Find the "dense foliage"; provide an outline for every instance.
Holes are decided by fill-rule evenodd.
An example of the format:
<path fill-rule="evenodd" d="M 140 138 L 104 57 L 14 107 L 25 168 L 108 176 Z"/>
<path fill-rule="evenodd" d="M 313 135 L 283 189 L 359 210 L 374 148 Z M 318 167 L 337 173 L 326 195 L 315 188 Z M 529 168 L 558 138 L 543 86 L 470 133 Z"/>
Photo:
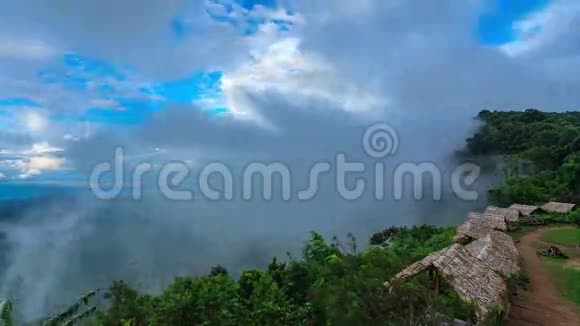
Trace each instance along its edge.
<path fill-rule="evenodd" d="M 489 192 L 489 201 L 501 206 L 508 206 L 513 203 L 532 204 L 539 204 L 551 201 L 578 202 L 580 190 L 580 112 L 550 113 L 530 109 L 523 112 L 493 112 L 486 110 L 480 112 L 477 118 L 482 122 L 480 129 L 473 137 L 467 140 L 467 148 L 471 154 L 480 155 L 505 155 L 507 163 L 505 168 L 506 180 L 505 184 L 500 187 Z"/>
<path fill-rule="evenodd" d="M 350 236 L 349 244 L 345 246 L 335 239 L 333 243 L 326 242 L 321 235 L 314 233 L 304 246 L 301 258 L 280 262 L 275 257 L 266 270 L 245 270 L 237 280 L 230 277 L 224 268 L 216 267 L 205 277 L 179 277 L 159 295 L 141 294 L 122 281 L 114 283 L 110 290 L 110 308 L 98 314 L 97 323 L 107 325 L 324 325 L 351 325 L 372 324 L 393 325 L 408 324 L 410 320 L 428 323 L 452 318 L 472 319 L 474 308 L 462 302 L 447 284 L 442 286 L 440 295 L 435 295 L 433 282 L 427 274 L 388 290 L 382 285 L 403 267 L 433 251 L 441 249 L 450 244 L 454 233 L 453 228 L 438 228 L 430 226 L 408 228 L 393 227 L 373 236 L 371 248 L 358 253 L 354 237 Z"/>

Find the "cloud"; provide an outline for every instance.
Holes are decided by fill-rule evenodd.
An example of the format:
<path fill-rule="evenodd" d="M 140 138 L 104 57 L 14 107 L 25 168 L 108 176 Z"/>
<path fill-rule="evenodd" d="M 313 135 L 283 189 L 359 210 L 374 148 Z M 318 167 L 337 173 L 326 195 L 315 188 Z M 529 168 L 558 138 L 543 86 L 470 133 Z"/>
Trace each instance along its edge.
<path fill-rule="evenodd" d="M 269 3 L 249 2 L 241 3 L 234 0 L 219 1 L 215 0 L 208 0 L 207 13 L 216 21 L 229 24 L 239 32 L 244 35 L 255 35 L 265 25 L 269 25 L 279 31 L 288 31 L 297 25 L 301 25 L 303 22 L 301 15 L 291 11 L 286 8 L 276 6 L 276 0 Z M 175 32 L 182 34 L 187 31 L 185 22 L 181 21 L 182 24 L 173 25 L 176 27 Z"/>
<path fill-rule="evenodd" d="M 38 156 L 29 158 L 27 165 L 30 169 L 41 170 L 54 170 L 61 169 L 65 162 L 65 158 L 55 157 L 46 157 Z"/>
<path fill-rule="evenodd" d="M 28 173 L 27 171 L 57 170 L 62 169 L 66 159 L 59 157 L 54 157 L 34 156 L 32 157 L 18 159 L 4 160 L 0 162 L 2 166 L 12 169 L 19 170 L 28 174 L 34 175 L 34 173 Z"/>
<path fill-rule="evenodd" d="M 23 114 L 24 125 L 32 132 L 41 132 L 47 127 L 48 123 L 47 119 L 42 113 L 30 110 Z"/>
<path fill-rule="evenodd" d="M 580 22 L 580 3 L 572 0 L 553 0 L 545 8 L 530 15 L 521 20 L 514 22 L 513 26 L 517 39 L 501 47 L 504 52 L 511 56 L 517 56 L 529 54 L 534 55 L 563 56 L 578 55 L 579 48 L 577 44 L 580 39 L 577 32 L 576 28 Z"/>
<path fill-rule="evenodd" d="M 12 172 L 19 173 L 17 179 L 31 179 L 42 174 L 45 171 L 64 171 L 66 164 L 66 159 L 64 156 L 64 149 L 52 146 L 46 142 L 33 144 L 27 148 L 4 149 L 0 151 L 0 166 Z"/>
<path fill-rule="evenodd" d="M 35 60 L 45 60 L 57 54 L 57 51 L 51 46 L 42 42 L 38 42 L 17 40 L 0 39 L 0 58 L 4 59 Z"/>
<path fill-rule="evenodd" d="M 31 148 L 29 149 L 23 150 L 21 153 L 24 155 L 31 155 L 48 154 L 61 153 L 65 150 L 64 149 L 56 147 L 50 146 L 47 141 L 42 143 L 39 143 L 33 144 Z"/>
<path fill-rule="evenodd" d="M 207 14 L 207 1 L 171 0 L 129 0 L 120 2 L 113 0 L 91 0 L 83 1 L 82 5 L 73 1 L 46 3 L 30 0 L 24 0 L 5 5 L 0 15 L 0 26 L 7 35 L 12 35 L 17 39 L 38 38 L 49 44 L 57 44 L 61 52 L 69 51 L 121 64 L 130 64 L 146 75 L 166 79 L 176 79 L 185 77 L 199 69 L 221 64 L 239 56 L 245 51 L 236 51 L 246 46 L 239 39 L 240 33 L 229 25 L 216 21 Z M 175 37 L 172 30 L 172 22 L 177 18 L 188 21 L 187 28 L 194 32 L 180 38 Z"/>
<path fill-rule="evenodd" d="M 23 125 L 31 132 L 39 134 L 46 130 L 47 119 L 66 121 L 70 125 L 88 121 L 98 123 L 139 124 L 154 112 L 173 104 L 188 104 L 216 113 L 229 111 L 238 116 L 258 120 L 247 93 L 257 95 L 264 92 L 278 92 L 302 102 L 317 101 L 331 107 L 349 111 L 367 111 L 379 108 L 387 104 L 384 99 L 367 91 L 348 81 L 346 77 L 336 72 L 332 65 L 314 53 L 302 53 L 299 38 L 294 37 L 290 29 L 299 29 L 304 22 L 301 16 L 280 8 L 274 9 L 258 6 L 251 9 L 232 3 L 232 11 L 227 14 L 232 20 L 242 14 L 256 23 L 256 31 L 249 37 L 240 39 L 252 60 L 239 61 L 234 65 L 222 64 L 222 71 L 198 72 L 183 79 L 160 81 L 152 79 L 130 65 L 124 65 L 72 52 L 64 53 L 63 62 L 38 72 L 38 78 L 43 87 L 24 83 L 21 90 L 15 93 L 21 96 L 19 102 L 9 99 L 4 102 L 15 104 L 35 103 L 39 110 L 25 110 L 21 113 Z M 268 122 L 260 121 L 264 126 Z"/>
<path fill-rule="evenodd" d="M 27 146 L 34 142 L 30 136 L 30 135 L 19 133 L 21 132 L 0 131 L 0 148 L 6 146 Z M 0 153 L 2 153 L 2 149 L 0 149 Z"/>
<path fill-rule="evenodd" d="M 254 50 L 251 62 L 242 66 L 230 73 L 226 72 L 223 79 L 223 89 L 228 107 L 235 112 L 251 113 L 255 111 L 244 97 L 245 92 L 251 93 L 255 96 L 261 96 L 268 92 L 278 93 L 292 99 L 297 103 L 301 102 L 318 101 L 323 105 L 327 103 L 329 107 L 341 109 L 350 112 L 362 112 L 385 108 L 386 104 L 385 100 L 358 87 L 345 77 L 338 74 L 329 62 L 314 54 L 302 53 L 300 46 L 300 40 L 296 38 L 283 38 L 265 46 Z"/>
<path fill-rule="evenodd" d="M 302 50 L 317 53 L 334 64 L 338 72 L 349 77 L 356 84 L 369 90 L 374 90 L 390 100 L 390 105 L 399 111 L 425 113 L 424 118 L 445 114 L 469 112 L 473 114 L 484 108 L 499 109 L 521 109 L 535 107 L 546 110 L 563 110 L 575 108 L 580 98 L 572 89 L 580 85 L 577 76 L 580 71 L 580 66 L 571 64 L 577 61 L 579 49 L 569 52 L 557 61 L 546 51 L 531 57 L 513 57 L 506 55 L 502 48 L 480 44 L 474 29 L 477 25 L 487 1 L 457 1 L 446 0 L 428 4 L 418 1 L 367 1 L 364 9 L 347 12 L 339 6 L 326 6 L 324 15 L 319 14 L 319 8 L 323 7 L 323 1 L 299 1 L 297 10 L 305 17 L 302 45 Z M 567 23 L 555 28 L 564 33 L 557 37 L 562 43 L 569 42 L 574 30 Z M 571 10 L 576 6 L 566 2 Z M 347 19 L 353 23 L 346 24 Z"/>
<path fill-rule="evenodd" d="M 61 153 L 64 151 L 62 148 L 54 147 L 48 144 L 48 142 L 44 142 L 40 143 L 34 143 L 25 148 L 25 147 L 21 146 L 17 149 L 6 149 L 0 150 L 0 155 L 26 156 Z"/>
<path fill-rule="evenodd" d="M 151 14 L 150 22 L 135 14 L 122 26 L 122 13 L 129 13 L 138 2 L 132 1 L 123 4 L 91 1 L 83 9 L 72 3 L 61 8 L 39 4 L 29 4 L 46 10 L 46 16 L 37 18 L 51 26 L 43 35 L 46 44 L 59 44 L 64 51 L 58 60 L 38 70 L 36 83 L 21 83 L 9 90 L 20 89 L 4 100 L 4 104 L 37 104 L 38 108 L 24 110 L 22 124 L 37 142 L 43 139 L 72 145 L 96 134 L 121 133 L 120 142 L 132 139 L 134 130 L 147 134 L 145 126 L 157 125 L 153 119 L 175 119 L 177 107 L 206 111 L 199 116 L 192 112 L 187 123 L 197 123 L 224 129 L 223 133 L 235 137 L 235 132 L 244 132 L 261 145 L 260 132 L 247 130 L 258 127 L 269 127 L 269 136 L 300 128 L 288 125 L 288 107 L 307 121 L 316 110 L 317 121 L 308 121 L 312 127 L 338 112 L 347 112 L 350 119 L 388 118 L 393 120 L 416 115 L 425 119 L 451 112 L 462 120 L 483 108 L 519 109 L 534 106 L 546 109 L 568 108 L 578 101 L 577 92 L 570 91 L 579 84 L 574 69 L 565 69 L 562 62 L 545 63 L 531 58 L 519 59 L 505 54 L 500 47 L 481 46 L 470 27 L 476 27 L 487 1 L 456 2 L 447 0 L 438 5 L 420 5 L 415 1 L 378 1 L 368 0 L 333 7 L 322 1 L 294 1 L 291 9 L 282 7 L 284 3 L 250 6 L 232 1 L 196 3 L 172 3 L 166 6 L 157 1 L 148 1 L 136 12 Z M 89 14 L 106 12 L 112 8 L 116 11 L 105 19 L 111 23 L 100 30 L 91 25 L 95 20 Z M 160 78 L 154 67 L 170 70 L 179 65 L 179 78 Z M 185 59 L 180 55 L 190 53 L 192 45 L 198 40 L 197 52 L 214 51 Z M 172 25 L 176 20 L 182 23 L 183 33 L 176 38 L 172 37 Z M 144 26 L 142 32 L 151 38 L 147 53 L 136 26 Z M 100 38 L 90 47 L 80 38 L 107 34 L 109 38 Z M 171 135 L 173 120 L 164 120 L 166 124 L 153 129 L 164 129 Z M 85 20 L 88 28 L 71 30 Z M 35 20 L 30 21 L 29 31 L 39 27 Z M 143 57 L 126 56 L 129 52 L 141 52 Z M 279 107 L 264 108 L 264 103 L 276 103 Z M 223 125 L 216 126 L 213 119 L 224 120 Z M 166 61 L 166 65 L 158 65 L 160 57 Z M 19 9 L 21 5 L 11 4 L 11 9 Z M 22 16 L 33 14 L 16 10 Z M 174 140 L 178 143 L 192 143 L 185 140 Z M 71 37 L 65 40 L 58 32 Z"/>
<path fill-rule="evenodd" d="M 232 26 L 215 20 L 208 15 L 206 1 L 192 1 L 130 0 L 125 2 L 88 0 L 81 6 L 72 2 L 47 4 L 25 0 L 17 3 L 6 4 L 0 14 L 0 27 L 10 39 L 1 39 L 0 68 L 0 125 L 3 129 L 23 133 L 33 132 L 37 138 L 62 138 L 64 134 L 75 134 L 81 136 L 92 133 L 99 125 L 112 123 L 129 124 L 140 123 L 151 113 L 172 100 L 150 92 L 152 86 L 174 81 L 186 80 L 198 74 L 215 71 L 214 67 L 227 66 L 238 59 L 246 57 L 248 44 Z M 172 34 L 171 22 L 179 17 L 188 21 L 188 29 L 194 32 L 176 39 Z M 212 110 L 224 110 L 219 99 L 201 94 L 195 103 Z M 19 99 L 20 103 L 12 102 L 12 107 L 6 107 L 7 100 Z M 17 111 L 35 112 L 26 115 Z M 39 58 L 32 63 L 28 57 Z M 189 85 L 193 87 L 201 87 L 205 85 Z M 90 131 L 84 131 L 88 123 Z M 45 128 L 48 122 L 52 128 Z"/>
<path fill-rule="evenodd" d="M 41 170 L 32 168 L 33 169 L 28 169 L 24 171 L 24 173 L 18 175 L 18 179 L 29 179 L 35 176 L 42 174 Z"/>
<path fill-rule="evenodd" d="M 69 134 L 65 134 L 63 137 L 64 140 L 67 141 L 71 141 L 75 142 L 80 140 L 80 137 Z"/>
<path fill-rule="evenodd" d="M 5 174 L 0 172 L 0 180 L 3 180 L 8 178 Z"/>

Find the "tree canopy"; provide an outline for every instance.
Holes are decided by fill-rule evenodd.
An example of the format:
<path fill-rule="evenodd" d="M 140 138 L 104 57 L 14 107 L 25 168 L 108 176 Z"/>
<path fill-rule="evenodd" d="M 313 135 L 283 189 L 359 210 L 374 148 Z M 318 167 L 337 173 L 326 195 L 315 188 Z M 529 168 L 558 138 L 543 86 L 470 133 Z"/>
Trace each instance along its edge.
<path fill-rule="evenodd" d="M 521 112 L 507 112 L 483 110 L 476 117 L 482 124 L 473 137 L 467 139 L 467 148 L 470 153 L 476 155 L 504 155 L 507 163 L 505 168 L 506 180 L 505 184 L 489 192 L 489 201 L 501 206 L 508 206 L 513 203 L 532 204 L 538 204 L 553 201 L 574 202 L 578 203 L 580 190 L 580 112 L 548 113 L 532 109 Z"/>
<path fill-rule="evenodd" d="M 344 325 L 376 324 L 397 325 L 408 322 L 409 318 L 429 322 L 436 318 L 449 321 L 454 318 L 471 319 L 474 315 L 474 308 L 460 300 L 450 287 L 444 286 L 438 296 L 432 290 L 433 285 L 428 277 L 419 277 L 388 292 L 383 283 L 406 265 L 450 244 L 455 233 L 453 228 L 439 228 L 432 225 L 408 228 L 392 227 L 373 236 L 372 246 L 368 249 L 358 253 L 354 237 L 350 236 L 347 246 L 335 240 L 329 243 L 319 234 L 313 233 L 304 245 L 302 258 L 279 262 L 275 257 L 266 270 L 244 270 L 238 279 L 232 278 L 223 267 L 216 267 L 205 277 L 178 277 L 159 295 L 140 294 L 123 281 L 115 282 L 109 291 L 110 307 L 97 315 L 97 323 L 107 325 Z"/>

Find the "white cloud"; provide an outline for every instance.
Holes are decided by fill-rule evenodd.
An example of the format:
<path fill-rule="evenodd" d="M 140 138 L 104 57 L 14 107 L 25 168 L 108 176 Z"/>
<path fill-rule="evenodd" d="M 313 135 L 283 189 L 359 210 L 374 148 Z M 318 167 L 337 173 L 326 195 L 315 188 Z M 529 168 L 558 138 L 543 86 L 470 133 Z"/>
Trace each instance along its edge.
<path fill-rule="evenodd" d="M 64 151 L 62 148 L 55 147 L 50 145 L 46 142 L 34 144 L 29 148 L 21 149 L 3 150 L 0 154 L 0 166 L 1 166 L 9 170 L 19 171 L 21 173 L 18 176 L 19 179 L 29 179 L 42 173 L 47 170 L 60 170 L 64 169 L 67 162 L 65 157 L 63 157 Z"/>
<path fill-rule="evenodd" d="M 43 143 L 38 143 L 31 145 L 33 146 L 29 149 L 23 150 L 21 153 L 24 155 L 34 155 L 47 154 L 60 153 L 64 152 L 64 149 L 52 146 L 49 145 L 48 142 L 41 142 Z"/>
<path fill-rule="evenodd" d="M 67 141 L 78 142 L 80 139 L 80 137 L 72 135 L 73 134 L 65 134 L 63 137 L 64 140 Z"/>
<path fill-rule="evenodd" d="M 38 156 L 36 157 L 31 157 L 28 161 L 26 166 L 30 169 L 53 170 L 57 170 L 62 168 L 66 160 L 60 157 L 50 157 Z"/>
<path fill-rule="evenodd" d="M 556 0 L 548 5 L 545 9 L 536 12 L 521 20 L 514 23 L 513 28 L 516 33 L 518 39 L 502 46 L 502 50 L 507 54 L 511 56 L 517 56 L 532 52 L 536 50 L 541 50 L 547 47 L 552 47 L 557 46 L 556 42 L 563 40 L 574 43 L 575 39 L 566 37 L 566 33 L 577 32 L 577 28 L 580 21 L 580 4 L 578 1 L 564 0 Z"/>
<path fill-rule="evenodd" d="M 29 131 L 34 132 L 39 132 L 44 131 L 48 124 L 47 118 L 40 112 L 31 110 L 27 110 L 23 115 L 23 121 L 25 126 Z"/>
<path fill-rule="evenodd" d="M 0 58 L 6 58 L 23 59 L 36 60 L 49 58 L 56 53 L 55 49 L 51 46 L 45 43 L 37 41 L 30 41 L 8 40 L 4 39 L 0 41 Z"/>
<path fill-rule="evenodd" d="M 19 179 L 29 179 L 35 176 L 42 174 L 43 173 L 39 170 L 37 169 L 28 169 L 23 173 L 19 175 L 18 176 Z"/>
<path fill-rule="evenodd" d="M 303 53 L 300 49 L 300 39 L 293 37 L 278 39 L 273 38 L 267 34 L 257 37 L 256 45 L 263 45 L 264 39 L 271 42 L 265 46 L 256 48 L 252 53 L 252 61 L 229 73 L 224 74 L 222 85 L 227 104 L 235 113 L 255 114 L 250 100 L 245 97 L 245 93 L 257 94 L 269 91 L 279 93 L 294 101 L 306 101 L 311 100 L 328 102 L 332 106 L 348 112 L 368 112 L 385 106 L 387 101 L 359 87 L 343 76 L 337 73 L 330 63 L 313 53 Z"/>
<path fill-rule="evenodd" d="M 16 169 L 21 170 L 24 168 L 25 164 L 23 160 L 21 159 L 7 159 L 5 160 L 0 160 L 0 166 L 1 166 L 8 169 Z"/>
<path fill-rule="evenodd" d="M 237 25 L 244 26 L 243 22 L 250 17 L 262 21 L 254 35 L 244 39 L 249 49 L 250 60 L 225 69 L 222 84 L 225 106 L 231 110 L 236 118 L 251 119 L 261 125 L 270 127 L 268 121 L 264 121 L 257 109 L 252 98 L 254 95 L 262 96 L 266 93 L 275 93 L 283 96 L 295 105 L 302 106 L 316 102 L 325 106 L 349 112 L 368 112 L 383 107 L 387 104 L 386 100 L 360 87 L 343 75 L 339 74 L 330 62 L 313 52 L 302 52 L 300 31 L 308 23 L 300 13 L 293 11 L 292 13 L 284 8 L 271 9 L 260 5 L 254 6 L 252 10 L 248 10 L 231 1 L 210 4 L 210 11 L 217 16 L 226 16 L 231 20 L 236 21 Z"/>
<path fill-rule="evenodd" d="M 3 180 L 8 178 L 4 173 L 0 173 L 0 180 Z"/>
<path fill-rule="evenodd" d="M 49 155 L 59 154 L 64 152 L 63 148 L 51 146 L 48 142 L 43 142 L 39 143 L 32 144 L 29 148 L 21 149 L 4 149 L 0 150 L 0 156 L 28 157 L 32 156 Z"/>
<path fill-rule="evenodd" d="M 29 169 L 52 170 L 56 170 L 61 169 L 66 161 L 64 158 L 54 157 L 49 157 L 37 156 L 28 158 L 15 160 L 8 160 L 4 161 L 4 165 L 9 168 L 25 171 Z"/>

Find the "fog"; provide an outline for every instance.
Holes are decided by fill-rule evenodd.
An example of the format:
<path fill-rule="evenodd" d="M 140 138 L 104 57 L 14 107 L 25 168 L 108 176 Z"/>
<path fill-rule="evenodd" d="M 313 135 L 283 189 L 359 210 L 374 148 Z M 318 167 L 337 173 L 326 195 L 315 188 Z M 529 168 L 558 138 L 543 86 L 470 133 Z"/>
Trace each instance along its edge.
<path fill-rule="evenodd" d="M 314 112 L 306 118 L 293 108 L 278 104 L 279 114 L 285 114 L 283 127 L 272 137 L 252 134 L 253 129 L 235 131 L 238 135 L 214 131 L 210 125 L 224 123 L 213 118 L 198 123 L 199 128 L 181 127 L 178 122 L 204 118 L 194 111 L 168 110 L 125 138 L 108 134 L 93 138 L 99 146 L 81 142 L 71 150 L 77 157 L 81 171 L 102 160 L 112 161 L 115 146 L 124 146 L 128 158 L 139 149 L 160 147 L 168 150 L 156 156 L 138 156 L 126 162 L 126 181 L 130 180 L 132 167 L 141 162 L 152 162 L 157 169 L 144 179 L 143 199 L 133 200 L 130 186 L 116 199 L 109 201 L 98 200 L 89 190 L 83 188 L 44 200 L 32 199 L 13 206 L 2 222 L 2 268 L 0 274 L 0 297 L 16 298 L 18 312 L 27 318 L 37 318 L 54 312 L 88 290 L 108 287 L 113 280 L 121 279 L 146 292 L 157 292 L 178 275 L 202 275 L 218 264 L 226 267 L 234 276 L 244 269 L 265 267 L 274 255 L 285 260 L 288 253 L 299 258 L 302 245 L 312 230 L 321 233 L 329 240 L 336 236 L 344 240 L 350 232 L 357 238 L 359 247 L 365 247 L 371 234 L 389 226 L 423 224 L 448 225 L 460 222 L 470 210 L 481 208 L 485 202 L 485 189 L 498 179 L 485 174 L 469 189 L 479 190 L 479 200 L 463 201 L 451 191 L 450 175 L 461 162 L 455 157 L 455 151 L 463 148 L 464 140 L 477 125 L 471 117 L 439 123 L 401 116 L 392 124 L 399 134 L 398 152 L 383 159 L 374 159 L 365 154 L 361 141 L 366 126 L 375 121 L 347 120 L 339 114 L 325 120 L 319 119 Z M 243 199 L 241 186 L 243 167 L 252 162 L 283 162 L 291 171 L 292 195 L 290 201 L 282 198 L 281 179 L 275 179 L 272 200 L 263 200 L 261 180 L 256 178 L 252 186 L 255 196 L 249 200 Z M 393 172 L 400 162 L 433 163 L 440 168 L 443 183 L 442 200 L 432 200 L 431 179 L 424 179 L 423 200 L 414 199 L 411 178 L 404 179 L 404 198 L 396 200 L 393 193 Z M 230 201 L 205 199 L 197 186 L 196 176 L 204 165 L 213 161 L 224 162 L 234 174 L 234 198 Z M 177 160 L 193 161 L 191 173 L 176 189 L 197 191 L 192 201 L 173 201 L 164 197 L 157 185 L 158 172 L 164 163 Z M 357 177 L 367 182 L 366 192 L 355 201 L 342 198 L 337 188 L 335 159 L 338 153 L 344 153 L 349 161 L 365 163 L 366 172 L 350 173 L 347 178 L 348 187 L 353 188 Z M 320 177 L 318 190 L 314 198 L 302 202 L 294 193 L 307 187 L 310 167 L 317 162 L 331 162 L 332 171 Z M 385 165 L 385 198 L 377 201 L 373 185 L 375 181 L 374 166 L 379 161 Z M 160 121 L 173 120 L 173 127 L 161 137 L 155 133 Z M 198 151 L 208 147 L 214 149 L 201 160 Z M 219 189 L 221 180 L 212 180 L 212 185 Z"/>

